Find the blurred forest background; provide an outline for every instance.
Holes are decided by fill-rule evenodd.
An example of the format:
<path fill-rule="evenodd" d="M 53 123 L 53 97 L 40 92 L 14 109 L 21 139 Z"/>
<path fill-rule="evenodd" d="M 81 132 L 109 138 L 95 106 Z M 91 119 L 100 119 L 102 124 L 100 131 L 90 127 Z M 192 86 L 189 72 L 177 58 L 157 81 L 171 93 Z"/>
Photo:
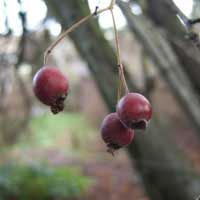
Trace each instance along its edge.
<path fill-rule="evenodd" d="M 196 200 L 200 194 L 200 57 L 199 24 L 200 2 L 196 0 L 130 0 L 124 1 L 118 0 L 114 8 L 119 34 L 120 46 L 128 83 L 131 91 L 141 92 L 149 98 L 153 106 L 153 118 L 145 132 L 138 132 L 133 142 L 127 149 L 118 151 L 114 158 L 106 152 L 106 148 L 100 136 L 99 128 L 102 120 L 107 113 L 115 110 L 117 91 L 117 66 L 114 35 L 111 17 L 109 12 L 93 18 L 70 34 L 54 49 L 50 57 L 49 64 L 57 66 L 66 74 L 70 82 L 70 93 L 67 99 L 64 112 L 55 116 L 34 97 L 32 90 L 32 78 L 36 71 L 42 67 L 44 51 L 59 34 L 78 20 L 94 11 L 96 6 L 103 8 L 109 5 L 109 0 L 0 0 L 0 200 L 43 200 L 47 199 L 58 200 L 83 200 Z"/>

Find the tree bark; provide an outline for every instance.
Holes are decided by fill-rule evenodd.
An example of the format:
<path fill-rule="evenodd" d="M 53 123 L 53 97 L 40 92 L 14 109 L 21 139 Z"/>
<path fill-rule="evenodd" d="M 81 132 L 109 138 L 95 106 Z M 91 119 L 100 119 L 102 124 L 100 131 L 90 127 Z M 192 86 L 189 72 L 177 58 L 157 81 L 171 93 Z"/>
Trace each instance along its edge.
<path fill-rule="evenodd" d="M 149 125 L 147 134 L 137 134 L 133 143 L 129 146 L 128 150 L 131 158 L 135 158 L 138 171 L 142 177 L 148 193 L 152 200 L 167 200 L 171 199 L 182 200 L 191 200 L 197 195 L 200 190 L 200 181 L 197 176 L 192 176 L 193 172 L 187 160 L 183 159 L 183 156 L 173 143 L 174 142 L 168 140 L 166 134 L 160 132 L 160 127 L 156 124 L 158 123 L 154 118 Z M 93 76 L 109 110 L 111 112 L 115 111 L 117 79 L 118 75 L 116 64 L 116 57 L 113 50 L 105 39 L 100 29 L 95 20 L 90 20 L 89 22 L 80 27 L 74 32 L 70 36 L 73 40 L 76 47 L 80 54 L 87 62 Z M 88 15 L 89 11 L 86 2 L 78 0 L 64 1 L 58 3 L 56 0 L 45 0 L 49 9 L 51 10 L 53 15 L 62 25 L 62 27 L 68 27 L 73 23 L 82 17 Z M 131 78 L 127 76 L 131 91 L 136 91 L 136 89 L 132 83 Z"/>
<path fill-rule="evenodd" d="M 173 49 L 176 53 L 179 60 L 182 65 L 182 67 L 187 74 L 198 93 L 199 96 L 200 94 L 200 78 L 199 80 L 200 62 L 199 51 L 200 51 L 190 40 L 186 39 L 187 37 L 187 32 L 185 28 L 178 18 L 177 17 L 177 13 L 174 8 L 172 1 L 173 0 L 146 0 L 147 8 L 145 12 L 152 21 L 166 33 L 166 37 L 173 47 Z"/>

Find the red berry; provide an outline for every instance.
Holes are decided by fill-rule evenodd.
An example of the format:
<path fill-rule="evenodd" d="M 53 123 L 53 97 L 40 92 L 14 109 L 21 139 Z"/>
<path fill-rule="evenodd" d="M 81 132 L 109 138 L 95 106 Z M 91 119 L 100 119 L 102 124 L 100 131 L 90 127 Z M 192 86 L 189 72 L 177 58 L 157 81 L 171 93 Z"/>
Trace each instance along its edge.
<path fill-rule="evenodd" d="M 51 107 L 51 111 L 55 114 L 63 110 L 64 108 L 64 101 L 66 98 L 68 93 L 69 87 L 68 81 L 66 77 L 56 68 L 52 67 L 42 67 L 35 75 L 33 79 L 33 89 L 36 96 L 41 102 Z"/>
<path fill-rule="evenodd" d="M 150 104 L 148 100 L 142 95 L 138 93 L 128 93 L 128 94 L 121 98 L 117 105 L 117 113 L 120 119 L 124 124 L 125 125 L 130 128 L 141 129 L 145 129 L 147 125 L 147 123 L 150 119 L 152 115 L 152 109 Z"/>
<path fill-rule="evenodd" d="M 134 136 L 134 131 L 130 129 L 129 129 L 122 124 L 117 114 L 118 113 L 112 113 L 108 115 L 107 115 L 104 119 L 101 126 L 101 134 L 102 138 L 107 145 L 109 149 L 108 148 L 109 152 L 113 153 L 113 151 L 131 143 L 132 140 Z"/>

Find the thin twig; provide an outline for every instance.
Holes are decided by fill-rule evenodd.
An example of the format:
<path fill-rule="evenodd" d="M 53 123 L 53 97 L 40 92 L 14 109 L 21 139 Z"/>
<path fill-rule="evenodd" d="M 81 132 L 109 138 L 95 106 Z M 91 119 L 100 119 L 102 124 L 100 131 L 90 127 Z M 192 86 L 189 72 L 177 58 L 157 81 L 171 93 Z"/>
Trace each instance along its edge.
<path fill-rule="evenodd" d="M 4 0 L 3 3 L 4 9 L 5 19 L 4 24 L 5 22 L 5 26 L 7 30 L 5 31 L 7 31 L 5 35 L 6 36 L 10 36 L 12 32 L 11 28 L 10 28 L 8 19 L 7 10 L 7 5 L 6 0 Z"/>
<path fill-rule="evenodd" d="M 114 9 L 110 9 L 111 14 L 113 22 L 113 26 L 115 35 L 115 39 L 117 52 L 117 64 L 119 68 L 118 67 L 119 73 L 119 80 L 118 93 L 117 95 L 118 101 L 121 95 L 121 85 L 123 82 L 123 85 L 125 89 L 126 93 L 129 93 L 129 91 L 126 81 L 124 74 L 123 65 L 122 66 L 121 56 L 119 44 L 119 38 L 117 29 L 114 15 L 113 10 Z"/>
<path fill-rule="evenodd" d="M 117 64 L 120 66 L 122 62 L 121 60 L 121 56 L 119 44 L 119 40 L 116 24 L 114 14 L 112 8 L 110 11 L 112 16 L 113 24 L 114 31 L 115 37 L 116 46 L 117 54 Z"/>
<path fill-rule="evenodd" d="M 117 52 L 117 63 L 119 67 L 119 78 L 118 95 L 118 99 L 119 99 L 121 95 L 121 93 L 122 83 L 124 87 L 127 94 L 129 91 L 124 74 L 123 65 L 122 65 L 120 52 L 118 35 L 117 31 L 116 24 L 113 12 L 113 6 L 115 5 L 116 1 L 117 0 L 111 0 L 111 2 L 109 6 L 103 9 L 99 10 L 98 11 L 98 6 L 96 7 L 94 12 L 84 17 L 80 20 L 74 24 L 60 35 L 46 50 L 44 53 L 44 66 L 47 64 L 48 58 L 54 48 L 59 44 L 62 39 L 66 37 L 69 33 L 73 31 L 77 28 L 82 24 L 87 21 L 92 17 L 100 14 L 108 10 L 110 10 L 112 15 L 114 29 L 116 42 Z"/>
<path fill-rule="evenodd" d="M 25 11 L 23 9 L 21 0 L 18 0 L 18 3 L 20 7 L 19 16 L 21 21 L 22 29 L 22 33 L 21 38 L 18 44 L 18 48 L 19 50 L 16 63 L 15 64 L 15 73 L 17 80 L 19 84 L 19 87 L 23 96 L 24 100 L 25 110 L 26 111 L 25 116 L 21 124 L 21 129 L 25 128 L 30 118 L 30 113 L 31 103 L 30 99 L 29 94 L 26 87 L 24 82 L 20 76 L 17 72 L 17 70 L 24 61 L 25 57 L 26 48 L 27 38 L 27 31 L 28 33 L 27 26 L 27 15 Z M 18 136 L 16 134 L 12 136 L 14 137 Z"/>
<path fill-rule="evenodd" d="M 26 39 L 27 33 L 27 22 L 26 13 L 23 11 L 22 6 L 21 0 L 18 0 L 18 3 L 20 7 L 19 16 L 21 21 L 22 29 L 22 35 L 19 42 L 18 46 L 19 50 L 18 56 L 17 56 L 18 58 L 16 63 L 15 65 L 17 69 L 23 61 L 25 56 L 24 53 L 25 55 L 25 49 L 26 43 L 27 37 Z"/>
<path fill-rule="evenodd" d="M 44 65 L 46 65 L 48 60 L 48 56 L 50 55 L 52 51 L 59 43 L 62 39 L 66 37 L 69 33 L 73 31 L 77 28 L 82 24 L 88 20 L 92 17 L 100 14 L 106 11 L 111 9 L 111 8 L 109 5 L 108 7 L 103 9 L 99 10 L 96 8 L 94 13 L 92 13 L 86 16 L 74 24 L 60 35 L 46 50 L 44 53 Z"/>
<path fill-rule="evenodd" d="M 194 19 L 188 19 L 188 17 L 177 7 L 175 3 L 172 0 L 168 2 L 170 6 L 173 10 L 177 16 L 184 26 L 186 30 L 187 34 L 187 38 L 192 41 L 194 45 L 200 49 L 200 40 L 198 32 L 195 31 L 194 26 L 195 24 L 200 23 L 200 18 Z"/>
<path fill-rule="evenodd" d="M 112 10 L 114 5 L 116 4 L 116 0 L 111 0 L 110 7 L 109 5 L 110 9 L 111 10 Z"/>
<path fill-rule="evenodd" d="M 74 30 L 79 26 L 86 21 L 92 16 L 94 15 L 92 14 L 89 15 L 83 18 L 73 25 L 59 36 L 46 50 L 44 54 L 44 65 L 46 65 L 48 60 L 48 57 L 49 55 L 58 43 L 68 34 Z"/>

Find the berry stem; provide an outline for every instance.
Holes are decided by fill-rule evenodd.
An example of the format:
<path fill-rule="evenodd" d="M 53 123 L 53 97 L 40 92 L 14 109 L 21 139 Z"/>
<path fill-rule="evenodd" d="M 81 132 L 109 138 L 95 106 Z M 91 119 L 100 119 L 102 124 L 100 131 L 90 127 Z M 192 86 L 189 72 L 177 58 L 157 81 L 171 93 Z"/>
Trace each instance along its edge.
<path fill-rule="evenodd" d="M 123 84 L 122 85 L 121 75 L 121 71 L 122 70 L 118 69 L 118 74 L 119 78 L 118 79 L 118 83 L 117 96 L 117 103 L 121 97 L 122 86 Z M 120 66 L 119 67 L 120 69 Z"/>
<path fill-rule="evenodd" d="M 57 39 L 48 47 L 44 53 L 44 67 L 47 64 L 48 58 L 54 48 L 60 43 L 62 39 L 66 37 L 69 33 L 73 31 L 77 28 L 82 24 L 92 17 L 100 14 L 108 10 L 111 10 L 112 6 L 113 8 L 113 3 L 116 3 L 114 2 L 116 1 L 112 0 L 110 5 L 107 7 L 100 10 L 97 9 L 98 7 L 94 10 L 96 11 L 84 17 L 70 27 L 65 31 L 59 35 Z"/>
<path fill-rule="evenodd" d="M 112 10 L 114 5 L 115 5 L 116 1 L 117 0 L 111 0 L 110 7 L 109 5 L 110 10 Z"/>
<path fill-rule="evenodd" d="M 109 153 L 114 157 L 115 156 L 114 151 L 114 149 L 110 148 L 108 148 L 107 151 Z"/>
<path fill-rule="evenodd" d="M 119 40 L 118 33 L 116 25 L 115 17 L 114 16 L 113 9 L 110 9 L 110 10 L 112 17 L 114 31 L 115 37 L 116 46 L 117 54 L 117 63 L 120 67 L 121 63 L 121 57 L 120 53 Z"/>
<path fill-rule="evenodd" d="M 74 24 L 59 36 L 58 37 L 46 50 L 44 54 L 44 64 L 45 66 L 48 60 L 48 57 L 51 53 L 52 51 L 63 38 L 67 35 L 74 30 L 83 23 L 87 21 L 92 15 L 93 17 L 93 14 L 91 14 L 83 18 Z"/>
<path fill-rule="evenodd" d="M 120 50 L 119 43 L 119 38 L 117 29 L 116 24 L 116 23 L 113 11 L 113 7 L 112 2 L 116 2 L 114 1 L 112 1 L 110 6 L 110 10 L 113 22 L 113 25 L 115 37 L 116 46 L 117 54 L 117 64 L 119 68 L 118 67 L 119 73 L 119 82 L 118 89 L 117 100 L 119 100 L 121 96 L 122 90 L 121 92 L 122 88 L 122 83 L 123 85 L 126 93 L 129 93 L 129 91 L 125 77 L 124 72 L 123 66 L 122 63 Z"/>

